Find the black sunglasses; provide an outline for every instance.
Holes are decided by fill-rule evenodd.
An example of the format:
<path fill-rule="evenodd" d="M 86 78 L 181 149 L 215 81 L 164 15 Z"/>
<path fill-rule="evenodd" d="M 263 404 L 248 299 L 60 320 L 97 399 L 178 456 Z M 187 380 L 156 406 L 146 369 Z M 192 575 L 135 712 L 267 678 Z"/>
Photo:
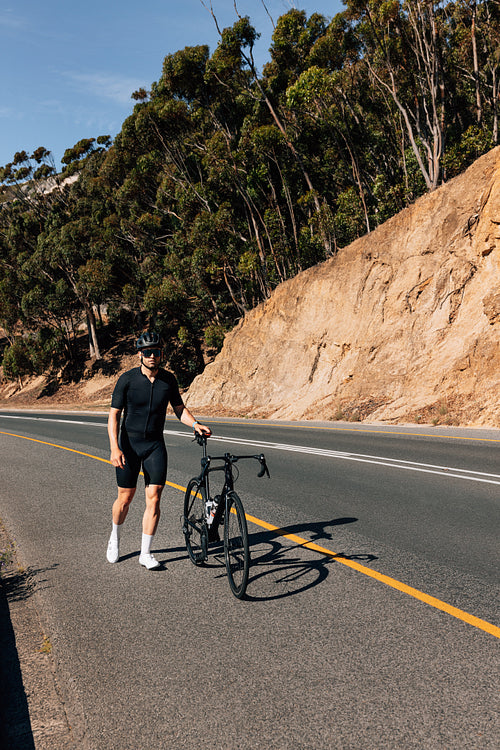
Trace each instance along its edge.
<path fill-rule="evenodd" d="M 145 348 L 141 350 L 141 355 L 143 355 L 146 357 L 154 356 L 156 357 L 160 357 L 161 355 L 162 350 L 159 348 Z"/>

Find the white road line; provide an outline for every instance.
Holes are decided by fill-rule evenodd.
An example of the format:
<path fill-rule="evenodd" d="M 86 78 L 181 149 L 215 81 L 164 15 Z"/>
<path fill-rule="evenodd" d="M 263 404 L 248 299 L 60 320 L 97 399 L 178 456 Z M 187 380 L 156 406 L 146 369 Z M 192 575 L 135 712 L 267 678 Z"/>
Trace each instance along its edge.
<path fill-rule="evenodd" d="M 4 414 L 0 414 L 0 418 L 5 419 L 14 419 L 34 421 L 39 421 L 53 423 L 60 423 L 75 424 L 95 426 L 102 427 L 107 427 L 106 423 L 100 422 L 92 422 L 83 420 L 65 419 L 59 418 L 55 419 L 33 416 L 10 415 Z"/>
<path fill-rule="evenodd" d="M 235 443 L 263 449 L 270 449 L 322 456 L 365 463 L 381 465 L 391 468 L 420 472 L 486 483 L 500 485 L 500 475 L 452 467 L 439 466 L 383 457 L 314 448 L 307 446 L 301 446 L 243 439 L 238 439 L 219 436 L 212 436 L 209 440 L 230 443 Z M 179 431 L 165 431 L 165 434 L 186 435 Z"/>
<path fill-rule="evenodd" d="M 312 447 L 252 440 L 243 438 L 236 438 L 214 435 L 210 439 L 210 443 L 219 442 L 254 447 L 260 451 L 266 449 L 314 455 L 328 458 L 353 461 L 384 466 L 388 468 L 424 473 L 496 485 L 500 485 L 500 475 L 458 468 L 414 462 L 398 459 L 317 448 Z M 54 419 L 32 416 L 8 415 L 2 414 L 1 418 L 39 421 L 102 427 L 106 427 L 106 423 L 69 419 Z M 164 434 L 193 439 L 192 435 L 184 431 L 164 430 Z"/>

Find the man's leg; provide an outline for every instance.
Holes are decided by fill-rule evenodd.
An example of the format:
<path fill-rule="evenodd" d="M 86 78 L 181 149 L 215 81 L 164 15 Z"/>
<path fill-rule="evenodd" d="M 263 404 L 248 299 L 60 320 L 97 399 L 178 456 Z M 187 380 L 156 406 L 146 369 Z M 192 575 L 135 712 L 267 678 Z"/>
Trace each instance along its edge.
<path fill-rule="evenodd" d="M 118 487 L 118 496 L 113 505 L 112 512 L 113 523 L 120 526 L 124 522 L 128 513 L 129 507 L 137 489 L 135 488 L 126 488 Z"/>
<path fill-rule="evenodd" d="M 160 565 L 150 552 L 152 541 L 157 528 L 160 517 L 160 501 L 164 485 L 155 485 L 151 484 L 146 486 L 146 507 L 143 518 L 143 529 L 141 547 L 141 552 L 139 560 L 140 564 L 150 569 L 154 568 Z"/>
<path fill-rule="evenodd" d="M 112 563 L 117 562 L 119 558 L 119 547 L 121 527 L 127 515 L 130 504 L 134 496 L 136 488 L 126 488 L 118 487 L 118 496 L 113 505 L 112 512 L 112 518 L 113 522 L 111 535 L 108 543 L 107 556 L 108 561 Z"/>

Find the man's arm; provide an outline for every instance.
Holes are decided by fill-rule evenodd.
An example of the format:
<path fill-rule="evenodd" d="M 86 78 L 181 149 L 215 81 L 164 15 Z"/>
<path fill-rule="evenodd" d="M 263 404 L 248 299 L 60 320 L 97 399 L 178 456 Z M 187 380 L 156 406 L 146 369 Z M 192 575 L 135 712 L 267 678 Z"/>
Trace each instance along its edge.
<path fill-rule="evenodd" d="M 111 407 L 108 418 L 108 434 L 111 452 L 110 461 L 112 465 L 118 468 L 125 468 L 125 457 L 119 446 L 118 440 L 121 414 L 121 409 Z"/>
<path fill-rule="evenodd" d="M 202 434 L 211 435 L 211 429 L 208 427 L 199 423 L 188 409 L 182 404 L 180 404 L 172 407 L 178 419 L 187 426 L 193 429 L 195 433 Z"/>

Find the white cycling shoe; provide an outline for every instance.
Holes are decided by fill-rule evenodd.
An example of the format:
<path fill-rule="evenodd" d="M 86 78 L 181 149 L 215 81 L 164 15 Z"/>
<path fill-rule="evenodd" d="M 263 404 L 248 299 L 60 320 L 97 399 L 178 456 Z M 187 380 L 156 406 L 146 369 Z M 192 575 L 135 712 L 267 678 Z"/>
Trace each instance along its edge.
<path fill-rule="evenodd" d="M 141 554 L 139 558 L 139 563 L 143 566 L 149 570 L 154 569 L 160 567 L 160 564 L 152 554 L 148 553 L 149 554 Z"/>
<path fill-rule="evenodd" d="M 117 541 L 110 538 L 108 543 L 107 552 L 107 558 L 108 562 L 113 563 L 118 562 L 119 558 L 119 544 Z"/>

